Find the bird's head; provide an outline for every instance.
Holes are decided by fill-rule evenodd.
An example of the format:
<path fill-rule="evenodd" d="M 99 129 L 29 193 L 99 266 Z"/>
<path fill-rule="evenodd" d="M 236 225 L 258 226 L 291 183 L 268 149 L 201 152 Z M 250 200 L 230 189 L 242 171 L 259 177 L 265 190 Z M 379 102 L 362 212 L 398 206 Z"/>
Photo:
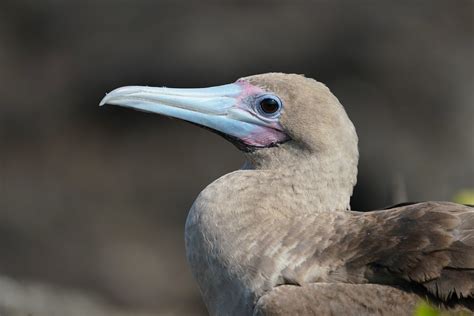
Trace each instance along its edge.
<path fill-rule="evenodd" d="M 131 86 L 121 87 L 107 94 L 99 104 L 117 105 L 177 118 L 205 127 L 222 135 L 233 143 L 241 150 L 247 153 L 248 158 L 256 168 L 274 168 L 286 163 L 296 163 L 304 157 L 314 156 L 335 159 L 343 158 L 353 160 L 358 158 L 357 145 L 357 137 L 354 127 L 337 99 L 326 86 L 312 79 L 296 74 L 268 73 L 239 79 L 234 83 L 208 88 L 178 89 L 159 87 Z"/>

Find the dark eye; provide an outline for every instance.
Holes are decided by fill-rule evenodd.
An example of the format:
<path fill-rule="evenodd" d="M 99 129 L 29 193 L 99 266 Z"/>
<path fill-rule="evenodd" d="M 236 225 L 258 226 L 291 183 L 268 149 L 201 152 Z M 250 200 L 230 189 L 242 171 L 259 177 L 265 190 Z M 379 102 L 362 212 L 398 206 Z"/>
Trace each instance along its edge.
<path fill-rule="evenodd" d="M 278 113 L 281 109 L 281 102 L 277 97 L 273 96 L 263 96 L 257 100 L 257 109 L 260 114 L 267 116 L 273 116 Z"/>

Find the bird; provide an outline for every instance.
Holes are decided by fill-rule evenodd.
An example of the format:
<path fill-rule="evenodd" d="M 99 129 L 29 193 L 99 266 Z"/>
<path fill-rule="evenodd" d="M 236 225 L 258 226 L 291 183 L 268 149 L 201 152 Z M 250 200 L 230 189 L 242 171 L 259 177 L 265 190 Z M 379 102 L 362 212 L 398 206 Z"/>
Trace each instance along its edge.
<path fill-rule="evenodd" d="M 125 86 L 107 93 L 100 103 L 126 107 L 180 119 L 208 129 L 224 137 L 245 154 L 246 162 L 242 168 L 222 176 L 210 184 L 198 195 L 189 212 L 185 226 L 185 243 L 187 260 L 210 315 L 412 315 L 421 299 L 447 310 L 474 311 L 474 212 L 471 206 L 449 202 L 435 201 L 407 203 L 365 212 L 351 210 L 350 201 L 357 178 L 357 167 L 359 158 L 357 133 L 343 106 L 324 84 L 300 74 L 266 73 L 241 78 L 230 84 L 205 88 L 174 88 L 139 86 Z"/>

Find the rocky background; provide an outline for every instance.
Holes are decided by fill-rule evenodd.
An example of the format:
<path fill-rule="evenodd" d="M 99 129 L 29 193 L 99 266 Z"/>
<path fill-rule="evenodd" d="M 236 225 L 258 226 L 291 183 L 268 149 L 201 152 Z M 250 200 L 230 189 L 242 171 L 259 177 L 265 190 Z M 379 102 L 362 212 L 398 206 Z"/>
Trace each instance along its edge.
<path fill-rule="evenodd" d="M 462 189 L 474 187 L 474 23 L 474 2 L 469 0 L 447 1 L 315 1 L 311 4 L 301 1 L 147 1 L 107 0 L 63 1 L 1 0 L 0 13 L 0 276 L 0 315 L 119 315 L 119 310 L 137 315 L 138 311 L 152 315 L 198 315 L 206 313 L 184 258 L 183 227 L 187 212 L 196 195 L 212 180 L 241 166 L 244 157 L 226 141 L 213 134 L 178 121 L 116 107 L 97 107 L 105 93 L 119 86 L 133 84 L 178 87 L 200 87 L 228 83 L 247 75 L 272 71 L 301 73 L 326 83 L 341 100 L 359 131 L 361 156 L 359 182 L 353 200 L 353 208 L 363 210 L 381 207 L 404 198 L 412 200 L 450 200 Z"/>

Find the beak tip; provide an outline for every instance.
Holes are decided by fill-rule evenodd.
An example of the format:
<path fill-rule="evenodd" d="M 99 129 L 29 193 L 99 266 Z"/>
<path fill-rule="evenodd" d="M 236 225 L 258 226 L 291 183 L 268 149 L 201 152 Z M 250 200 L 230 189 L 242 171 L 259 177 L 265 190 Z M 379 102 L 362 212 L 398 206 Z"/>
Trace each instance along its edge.
<path fill-rule="evenodd" d="M 99 104 L 100 107 L 106 104 L 108 100 L 107 95 L 106 93 L 106 96 L 103 97 Z"/>

